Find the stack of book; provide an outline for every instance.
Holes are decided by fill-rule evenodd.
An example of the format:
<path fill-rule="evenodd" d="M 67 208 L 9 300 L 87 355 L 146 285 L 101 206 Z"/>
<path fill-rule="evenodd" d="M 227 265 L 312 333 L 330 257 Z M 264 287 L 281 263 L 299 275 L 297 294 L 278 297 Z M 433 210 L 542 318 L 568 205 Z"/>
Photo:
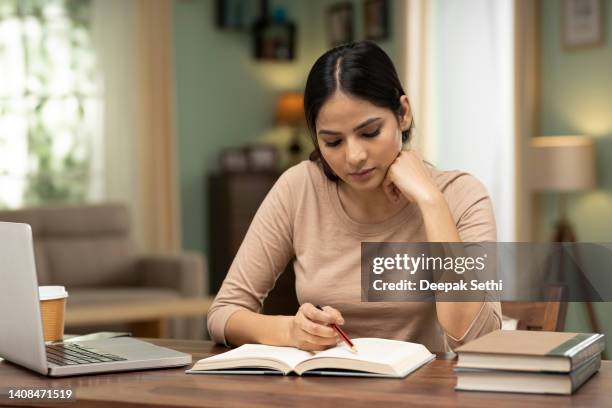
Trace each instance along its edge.
<path fill-rule="evenodd" d="M 601 363 L 601 354 L 605 347 L 604 335 L 557 332 L 517 331 L 498 330 L 457 348 L 458 360 L 455 370 L 458 378 L 456 389 L 460 390 L 560 394 L 572 394 L 594 374 L 599 370 Z"/>

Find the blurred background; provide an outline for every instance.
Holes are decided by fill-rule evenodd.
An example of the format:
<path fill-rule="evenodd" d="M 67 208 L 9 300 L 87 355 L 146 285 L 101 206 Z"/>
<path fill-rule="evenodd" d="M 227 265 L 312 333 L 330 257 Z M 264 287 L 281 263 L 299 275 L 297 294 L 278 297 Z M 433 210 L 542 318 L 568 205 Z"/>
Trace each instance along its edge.
<path fill-rule="evenodd" d="M 202 317 L 221 282 L 261 200 L 284 169 L 308 157 L 312 148 L 301 110 L 302 93 L 308 71 L 316 59 L 332 46 L 364 38 L 378 43 L 393 59 L 415 114 L 416 132 L 411 145 L 440 169 L 466 169 L 485 183 L 495 203 L 499 241 L 612 241 L 612 40 L 612 5 L 609 0 L 355 0 L 351 1 L 173 0 L 0 0 L 0 219 L 29 222 L 34 230 L 39 283 L 65 285 L 69 290 L 67 332 L 89 332 L 100 329 L 129 330 L 139 335 L 200 338 L 206 335 Z M 611 304 L 571 304 L 559 322 L 559 330 L 612 333 Z M 292 292 L 290 279 L 274 289 L 282 296 Z M 279 310 L 283 303 L 271 299 L 267 310 Z"/>

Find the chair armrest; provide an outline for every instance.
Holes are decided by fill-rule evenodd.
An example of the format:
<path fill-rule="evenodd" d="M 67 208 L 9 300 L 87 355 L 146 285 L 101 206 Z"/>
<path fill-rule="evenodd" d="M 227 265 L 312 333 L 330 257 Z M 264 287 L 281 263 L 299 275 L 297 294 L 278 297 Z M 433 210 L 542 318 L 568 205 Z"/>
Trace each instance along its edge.
<path fill-rule="evenodd" d="M 204 260 L 204 256 L 200 253 L 196 252 L 184 252 L 174 255 L 149 255 L 140 257 L 137 266 L 137 272 L 139 276 L 141 284 L 147 287 L 155 287 L 170 288 L 176 290 L 184 297 L 201 297 L 208 293 L 208 275 Z"/>

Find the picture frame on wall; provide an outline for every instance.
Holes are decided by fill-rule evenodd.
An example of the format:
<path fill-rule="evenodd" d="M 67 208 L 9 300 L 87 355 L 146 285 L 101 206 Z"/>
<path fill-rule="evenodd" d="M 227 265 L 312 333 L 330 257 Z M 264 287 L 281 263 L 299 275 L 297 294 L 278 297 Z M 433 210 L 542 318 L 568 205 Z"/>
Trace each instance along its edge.
<path fill-rule="evenodd" d="M 563 0 L 562 15 L 562 41 L 564 49 L 570 50 L 600 46 L 604 44 L 604 14 L 603 5 L 601 0 Z"/>
<path fill-rule="evenodd" d="M 259 17 L 261 8 L 260 1 L 256 0 L 216 0 L 215 4 L 216 12 L 216 24 L 218 28 L 240 31 L 249 31 L 255 22 Z"/>
<path fill-rule="evenodd" d="M 376 41 L 385 40 L 389 38 L 389 5 L 387 0 L 364 0 L 364 33 L 366 39 Z"/>
<path fill-rule="evenodd" d="M 328 7 L 326 13 L 326 23 L 328 42 L 331 47 L 334 47 L 354 41 L 354 13 L 353 4 L 349 2 L 345 2 L 341 3 L 335 3 Z"/>
<path fill-rule="evenodd" d="M 286 61 L 293 60 L 295 56 L 296 28 L 294 23 L 288 22 L 271 22 L 264 21 L 255 25 L 253 38 L 254 44 L 255 58 L 259 60 L 267 60 Z"/>

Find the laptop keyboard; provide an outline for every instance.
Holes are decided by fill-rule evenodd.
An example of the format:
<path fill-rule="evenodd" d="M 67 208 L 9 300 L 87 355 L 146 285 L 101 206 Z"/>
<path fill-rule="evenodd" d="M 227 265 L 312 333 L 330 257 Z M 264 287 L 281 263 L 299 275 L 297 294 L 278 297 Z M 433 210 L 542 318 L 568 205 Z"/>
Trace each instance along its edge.
<path fill-rule="evenodd" d="M 46 345 L 47 361 L 54 364 L 62 366 L 72 365 L 100 363 L 107 362 L 122 361 L 127 359 L 115 355 L 103 352 L 102 351 L 72 343 L 65 343 L 61 344 Z"/>

